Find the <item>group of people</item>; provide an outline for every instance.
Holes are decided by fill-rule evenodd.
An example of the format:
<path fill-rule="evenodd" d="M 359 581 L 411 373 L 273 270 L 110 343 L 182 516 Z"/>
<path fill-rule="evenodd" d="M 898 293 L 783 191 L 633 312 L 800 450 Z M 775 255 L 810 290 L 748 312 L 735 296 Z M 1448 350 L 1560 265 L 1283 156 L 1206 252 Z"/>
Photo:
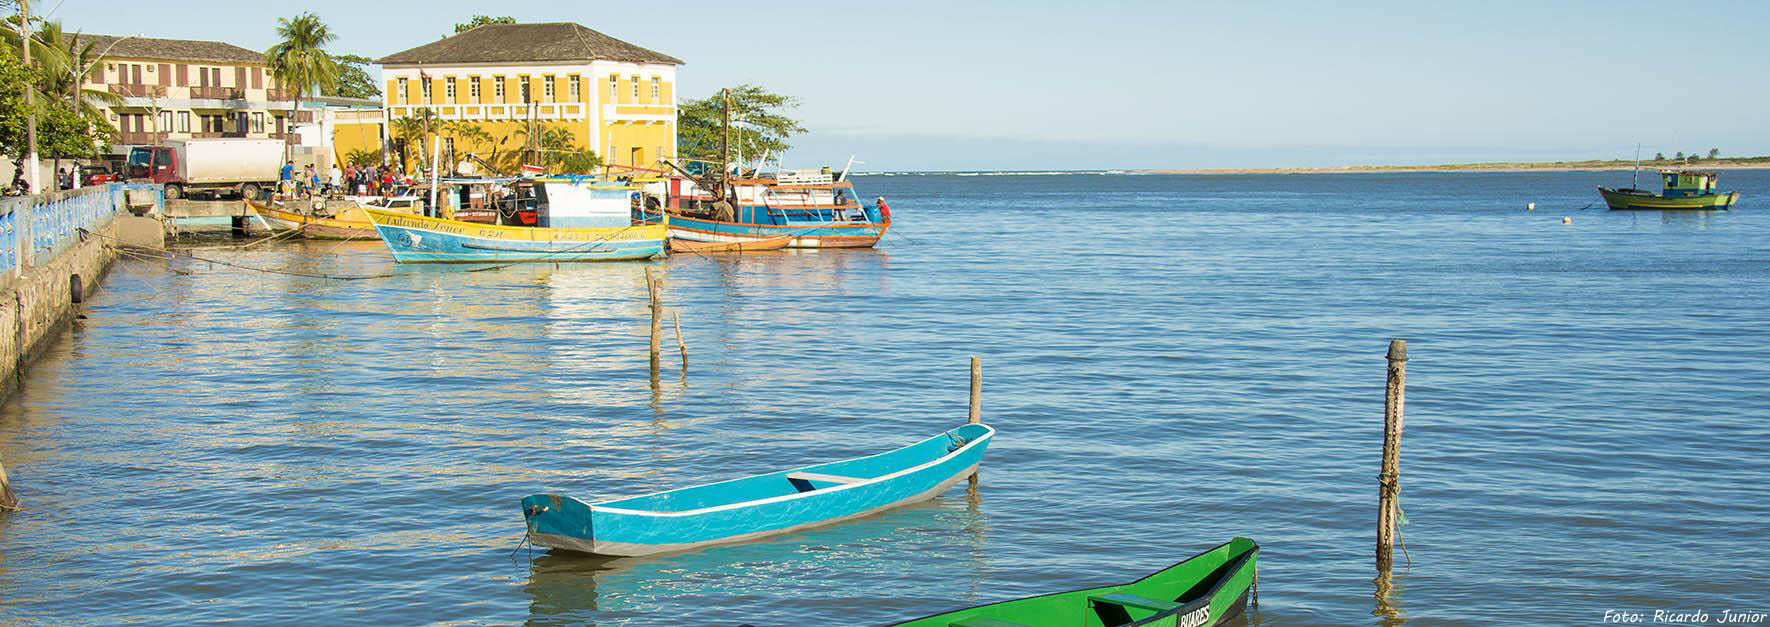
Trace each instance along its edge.
<path fill-rule="evenodd" d="M 392 167 L 372 165 L 366 166 L 349 165 L 341 169 L 334 165 L 328 176 L 322 177 L 311 163 L 297 174 L 294 161 L 290 160 L 281 169 L 281 181 L 283 194 L 299 198 L 311 198 L 315 196 L 344 195 L 385 195 L 393 191 L 396 183 L 406 179 Z"/>

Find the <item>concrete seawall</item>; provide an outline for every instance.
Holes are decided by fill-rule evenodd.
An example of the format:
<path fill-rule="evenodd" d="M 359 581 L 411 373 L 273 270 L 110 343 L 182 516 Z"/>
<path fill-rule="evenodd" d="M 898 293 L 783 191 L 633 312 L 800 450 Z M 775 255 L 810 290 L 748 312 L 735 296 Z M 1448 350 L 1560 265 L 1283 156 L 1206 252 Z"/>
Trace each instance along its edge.
<path fill-rule="evenodd" d="M 0 201 L 0 314 L 0 403 L 12 396 L 31 361 L 77 313 L 79 304 L 94 291 L 116 257 L 122 231 L 143 219 L 152 223 L 148 229 L 157 229 L 158 221 L 132 216 L 127 209 L 131 202 L 147 210 L 164 202 L 157 187 L 115 184 L 67 192 L 60 192 Z M 15 507 L 3 462 L 0 458 L 0 512 Z"/>

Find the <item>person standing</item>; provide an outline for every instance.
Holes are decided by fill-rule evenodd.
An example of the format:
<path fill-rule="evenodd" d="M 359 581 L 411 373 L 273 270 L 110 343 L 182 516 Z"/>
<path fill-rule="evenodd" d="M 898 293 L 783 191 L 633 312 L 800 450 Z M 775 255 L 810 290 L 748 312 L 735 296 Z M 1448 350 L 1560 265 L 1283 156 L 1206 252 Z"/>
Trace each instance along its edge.
<path fill-rule="evenodd" d="M 280 185 L 282 193 L 285 195 L 292 193 L 294 168 L 293 161 L 289 160 L 281 169 L 280 174 Z"/>

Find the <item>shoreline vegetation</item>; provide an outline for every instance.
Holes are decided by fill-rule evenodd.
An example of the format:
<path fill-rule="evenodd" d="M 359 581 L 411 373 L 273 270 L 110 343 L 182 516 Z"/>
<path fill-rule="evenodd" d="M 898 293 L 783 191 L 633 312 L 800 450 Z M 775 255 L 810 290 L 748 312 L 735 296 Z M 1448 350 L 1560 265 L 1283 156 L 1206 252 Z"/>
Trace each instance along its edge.
<path fill-rule="evenodd" d="M 1134 172 L 1152 174 L 1290 174 L 1367 173 L 1462 172 L 1598 171 L 1629 170 L 1635 168 L 1635 160 L 1620 159 L 1615 160 L 1560 161 L 1552 162 L 1505 162 L 1433 165 L 1367 165 L 1320 167 L 1190 169 L 1135 170 Z M 1644 170 L 1677 169 L 1721 170 L 1728 169 L 1770 169 L 1770 156 L 1643 160 L 1639 166 Z"/>

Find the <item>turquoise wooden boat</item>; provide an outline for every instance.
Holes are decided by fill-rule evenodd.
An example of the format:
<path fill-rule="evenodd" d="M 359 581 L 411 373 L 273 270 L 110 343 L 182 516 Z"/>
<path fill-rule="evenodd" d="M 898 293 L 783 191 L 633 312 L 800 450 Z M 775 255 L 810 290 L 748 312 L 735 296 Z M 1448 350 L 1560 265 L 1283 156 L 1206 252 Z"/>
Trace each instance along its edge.
<path fill-rule="evenodd" d="M 1243 613 L 1252 597 L 1257 604 L 1257 559 L 1259 548 L 1251 539 L 1239 537 L 1134 582 L 1075 590 L 987 604 L 914 619 L 896 625 L 920 627 L 1104 627 L 1126 625 L 1177 627 L 1197 627 L 1220 624 Z"/>
<path fill-rule="evenodd" d="M 648 259 L 665 256 L 666 223 L 634 222 L 631 206 L 636 186 L 579 179 L 526 179 L 509 185 L 513 196 L 497 202 L 498 225 L 371 209 L 364 209 L 372 225 L 399 263 L 478 263 L 614 261 Z"/>
<path fill-rule="evenodd" d="M 535 494 L 520 500 L 530 541 L 539 546 L 608 556 L 634 556 L 692 549 L 716 544 L 749 540 L 861 517 L 903 505 L 930 499 L 976 471 L 995 429 L 981 424 L 967 424 L 903 448 L 876 455 L 592 504 L 558 494 Z"/>

